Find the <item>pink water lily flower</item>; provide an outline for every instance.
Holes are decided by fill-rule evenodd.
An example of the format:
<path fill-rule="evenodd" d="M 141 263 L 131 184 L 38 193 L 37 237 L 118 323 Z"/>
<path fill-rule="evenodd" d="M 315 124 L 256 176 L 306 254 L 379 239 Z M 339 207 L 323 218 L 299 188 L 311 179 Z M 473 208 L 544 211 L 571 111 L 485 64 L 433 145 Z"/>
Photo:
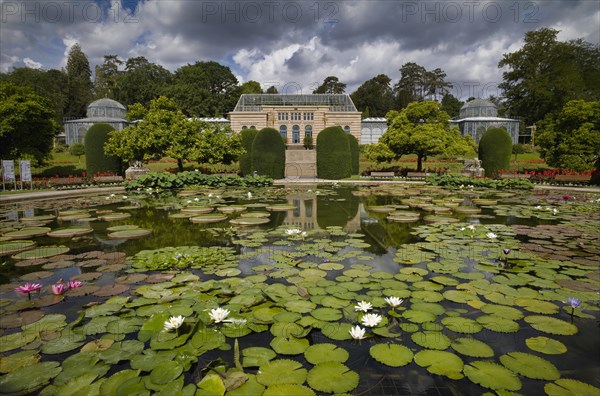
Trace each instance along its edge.
<path fill-rule="evenodd" d="M 22 294 L 27 294 L 29 299 L 31 298 L 31 294 L 29 293 L 40 290 L 42 287 L 42 285 L 38 283 L 25 283 L 25 284 L 14 289 L 16 291 Z"/>
<path fill-rule="evenodd" d="M 82 286 L 83 284 L 83 282 L 75 280 L 71 280 L 73 281 L 69 281 L 68 284 L 69 288 L 77 288 Z"/>
<path fill-rule="evenodd" d="M 62 283 L 59 283 L 51 285 L 51 290 L 54 295 L 62 295 L 65 289 L 65 285 Z"/>

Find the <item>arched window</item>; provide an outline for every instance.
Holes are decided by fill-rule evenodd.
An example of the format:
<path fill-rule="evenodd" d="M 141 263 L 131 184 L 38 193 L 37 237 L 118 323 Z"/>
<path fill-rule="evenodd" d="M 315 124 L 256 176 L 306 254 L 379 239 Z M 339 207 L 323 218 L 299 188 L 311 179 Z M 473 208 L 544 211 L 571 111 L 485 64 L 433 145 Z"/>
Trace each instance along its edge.
<path fill-rule="evenodd" d="M 343 128 L 346 133 L 350 133 L 350 128 L 347 124 L 346 126 L 343 127 L 345 128 Z"/>
<path fill-rule="evenodd" d="M 300 128 L 298 125 L 294 125 L 292 128 L 292 144 L 299 144 L 300 142 Z"/>
<path fill-rule="evenodd" d="M 280 132 L 280 134 L 286 143 L 287 143 L 287 126 L 285 125 L 281 125 L 279 130 Z"/>
<path fill-rule="evenodd" d="M 248 129 L 247 126 L 242 126 L 242 128 L 240 129 L 244 130 Z"/>
<path fill-rule="evenodd" d="M 250 129 L 256 129 L 256 128 L 253 124 L 251 127 L 250 125 Z"/>
<path fill-rule="evenodd" d="M 305 128 L 305 137 L 312 137 L 312 126 L 310 125 L 306 125 Z"/>

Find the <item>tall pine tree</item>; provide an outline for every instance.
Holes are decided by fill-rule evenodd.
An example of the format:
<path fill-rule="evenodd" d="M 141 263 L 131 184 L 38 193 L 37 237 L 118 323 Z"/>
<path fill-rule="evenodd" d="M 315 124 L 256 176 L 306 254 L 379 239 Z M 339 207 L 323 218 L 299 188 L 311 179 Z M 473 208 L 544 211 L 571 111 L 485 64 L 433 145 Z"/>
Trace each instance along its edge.
<path fill-rule="evenodd" d="M 86 56 L 83 52 L 79 44 L 77 43 L 70 48 L 66 70 L 68 89 L 68 94 L 65 112 L 65 117 L 85 117 L 87 106 L 92 100 L 92 89 L 91 72 L 89 62 Z"/>

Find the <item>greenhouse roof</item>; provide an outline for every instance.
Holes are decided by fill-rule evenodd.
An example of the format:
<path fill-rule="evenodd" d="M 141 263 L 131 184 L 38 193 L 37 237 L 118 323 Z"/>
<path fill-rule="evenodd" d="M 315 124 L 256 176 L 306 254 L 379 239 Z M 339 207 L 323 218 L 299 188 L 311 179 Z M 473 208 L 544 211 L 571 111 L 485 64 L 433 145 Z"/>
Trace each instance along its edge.
<path fill-rule="evenodd" d="M 330 111 L 341 112 L 356 112 L 357 110 L 349 95 L 345 94 L 300 94 L 296 95 L 286 94 L 242 94 L 233 112 L 250 112 L 261 111 L 263 106 L 328 106 Z"/>

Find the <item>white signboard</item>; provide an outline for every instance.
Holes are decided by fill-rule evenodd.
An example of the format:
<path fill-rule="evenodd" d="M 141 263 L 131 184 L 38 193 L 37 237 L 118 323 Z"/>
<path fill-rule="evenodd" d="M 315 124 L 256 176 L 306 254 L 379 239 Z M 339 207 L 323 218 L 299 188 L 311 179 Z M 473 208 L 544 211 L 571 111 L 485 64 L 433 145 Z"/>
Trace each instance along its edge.
<path fill-rule="evenodd" d="M 14 182 L 16 181 L 15 176 L 14 161 L 12 160 L 2 160 L 2 167 L 3 181 L 6 182 Z"/>
<path fill-rule="evenodd" d="M 31 168 L 30 161 L 28 160 L 21 160 L 20 163 L 20 178 L 21 182 L 30 182 L 32 181 Z"/>

